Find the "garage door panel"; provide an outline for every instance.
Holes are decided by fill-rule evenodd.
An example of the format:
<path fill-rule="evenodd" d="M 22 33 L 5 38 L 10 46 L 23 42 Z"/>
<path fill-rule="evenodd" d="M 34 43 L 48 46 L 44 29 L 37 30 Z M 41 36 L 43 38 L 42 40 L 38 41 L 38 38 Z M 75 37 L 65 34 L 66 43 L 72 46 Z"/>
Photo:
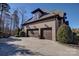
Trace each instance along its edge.
<path fill-rule="evenodd" d="M 43 37 L 46 39 L 52 40 L 52 29 L 43 29 Z"/>
<path fill-rule="evenodd" d="M 34 30 L 29 30 L 28 33 L 29 37 L 39 37 L 39 30 L 35 30 L 33 29 Z"/>

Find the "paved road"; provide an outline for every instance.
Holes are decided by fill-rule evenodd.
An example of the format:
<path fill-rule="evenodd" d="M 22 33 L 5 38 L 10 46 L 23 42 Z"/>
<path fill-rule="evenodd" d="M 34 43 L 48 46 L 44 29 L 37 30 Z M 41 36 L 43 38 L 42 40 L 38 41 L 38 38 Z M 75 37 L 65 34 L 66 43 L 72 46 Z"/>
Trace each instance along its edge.
<path fill-rule="evenodd" d="M 71 55 L 75 56 L 79 55 L 79 50 L 75 48 L 60 44 L 60 43 L 53 41 L 49 40 L 45 40 L 31 37 L 27 38 L 23 38 L 23 37 L 18 38 L 12 37 L 13 38 L 1 39 L 0 42 L 0 55 L 26 55 L 24 56 L 32 55 L 30 56 L 35 55 L 49 56 L 73 56 Z"/>

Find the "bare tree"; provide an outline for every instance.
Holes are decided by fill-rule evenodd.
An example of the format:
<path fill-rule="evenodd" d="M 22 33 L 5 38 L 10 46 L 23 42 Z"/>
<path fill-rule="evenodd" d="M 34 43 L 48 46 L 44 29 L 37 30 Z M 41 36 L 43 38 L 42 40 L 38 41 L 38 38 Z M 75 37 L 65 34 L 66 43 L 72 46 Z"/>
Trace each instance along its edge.
<path fill-rule="evenodd" d="M 22 25 L 24 21 L 24 18 L 26 11 L 25 9 L 18 9 L 19 13 L 20 13 L 22 18 L 21 21 L 21 28 L 22 30 Z"/>
<path fill-rule="evenodd" d="M 13 25 L 13 29 L 16 30 L 19 26 L 19 21 L 18 12 L 19 11 L 15 10 L 12 15 Z"/>
<path fill-rule="evenodd" d="M 7 12 L 4 13 L 4 20 L 6 18 L 6 20 L 4 21 L 4 32 L 6 32 L 6 30 L 10 33 L 10 30 L 11 30 L 11 14 Z M 8 30 L 8 29 L 10 29 Z M 7 24 L 8 24 L 8 25 Z M 7 29 L 6 29 L 7 28 Z"/>
<path fill-rule="evenodd" d="M 3 18 L 2 15 L 3 17 L 3 12 L 9 12 L 10 6 L 6 3 L 0 3 L 0 8 L 1 14 L 0 25 L 2 25 L 2 29 L 0 26 L 0 31 L 4 30 L 4 23 Z M 1 22 L 2 20 L 3 22 Z"/>

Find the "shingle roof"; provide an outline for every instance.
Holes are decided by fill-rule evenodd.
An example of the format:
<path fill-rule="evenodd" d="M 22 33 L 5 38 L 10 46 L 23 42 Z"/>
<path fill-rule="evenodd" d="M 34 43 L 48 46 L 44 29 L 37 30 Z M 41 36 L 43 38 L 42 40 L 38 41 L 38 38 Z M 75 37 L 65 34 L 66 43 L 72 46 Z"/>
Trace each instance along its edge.
<path fill-rule="evenodd" d="M 40 11 L 41 13 L 45 13 L 39 8 L 36 9 L 30 13 L 36 13 L 34 12 Z"/>
<path fill-rule="evenodd" d="M 33 18 L 31 18 L 24 23 L 24 24 L 33 22 L 41 20 L 45 18 L 51 17 L 56 15 L 54 14 L 48 14 L 46 15 L 45 15 L 39 18 L 40 19 L 33 20 Z"/>
<path fill-rule="evenodd" d="M 57 10 L 52 12 L 46 11 L 48 10 L 40 9 L 42 11 L 43 12 L 47 12 L 47 14 L 42 15 L 39 19 L 35 19 L 34 21 L 33 17 L 32 17 L 25 22 L 25 23 L 23 24 L 28 23 L 40 20 L 46 18 L 53 16 L 58 15 L 61 17 L 63 17 L 64 13 L 65 12 L 61 12 Z M 33 11 L 34 13 L 36 10 L 40 10 L 39 9 L 37 9 L 34 11 Z"/>

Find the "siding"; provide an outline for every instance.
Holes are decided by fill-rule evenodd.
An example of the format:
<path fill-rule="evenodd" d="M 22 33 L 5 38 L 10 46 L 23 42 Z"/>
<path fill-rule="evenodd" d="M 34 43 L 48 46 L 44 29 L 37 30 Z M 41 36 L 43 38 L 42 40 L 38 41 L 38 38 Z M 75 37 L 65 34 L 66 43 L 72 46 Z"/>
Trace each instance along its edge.
<path fill-rule="evenodd" d="M 48 19 L 46 20 L 40 21 L 35 23 L 29 24 L 25 26 L 24 27 L 26 33 L 27 33 L 26 30 L 29 29 L 34 29 L 39 28 L 37 29 L 43 28 L 47 28 L 51 27 L 52 29 L 52 40 L 55 40 L 55 36 L 56 38 L 55 33 L 56 33 L 55 20 L 53 19 Z M 39 34 L 40 34 L 40 33 L 39 32 Z"/>

